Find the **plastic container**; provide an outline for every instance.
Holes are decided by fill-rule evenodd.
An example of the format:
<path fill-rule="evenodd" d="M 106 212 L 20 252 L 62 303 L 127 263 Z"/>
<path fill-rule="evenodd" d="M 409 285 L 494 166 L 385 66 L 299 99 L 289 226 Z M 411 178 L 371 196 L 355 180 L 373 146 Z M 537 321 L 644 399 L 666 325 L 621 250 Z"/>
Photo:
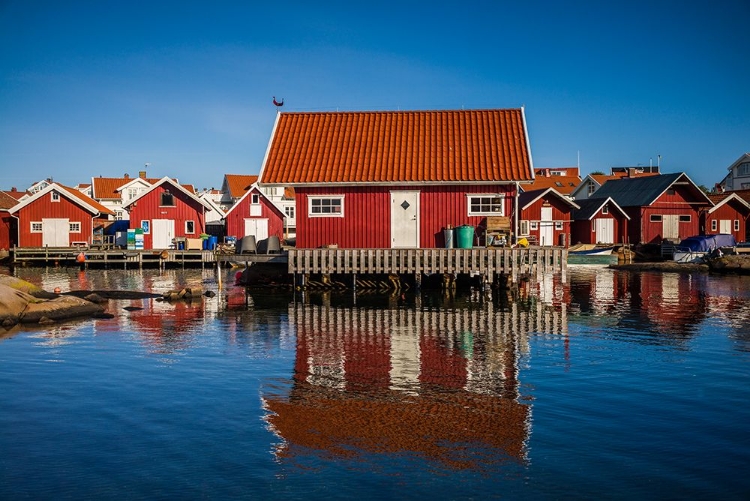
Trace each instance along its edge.
<path fill-rule="evenodd" d="M 458 248 L 466 249 L 470 249 L 473 247 L 474 233 L 474 227 L 470 225 L 464 225 L 456 228 L 457 244 Z"/>
<path fill-rule="evenodd" d="M 454 240 L 453 236 L 455 231 L 451 228 L 447 228 L 442 231 L 444 232 L 445 248 L 453 248 L 454 246 Z"/>
<path fill-rule="evenodd" d="M 208 241 L 208 250 L 215 250 L 217 246 L 218 242 L 218 237 L 216 236 L 209 236 Z"/>

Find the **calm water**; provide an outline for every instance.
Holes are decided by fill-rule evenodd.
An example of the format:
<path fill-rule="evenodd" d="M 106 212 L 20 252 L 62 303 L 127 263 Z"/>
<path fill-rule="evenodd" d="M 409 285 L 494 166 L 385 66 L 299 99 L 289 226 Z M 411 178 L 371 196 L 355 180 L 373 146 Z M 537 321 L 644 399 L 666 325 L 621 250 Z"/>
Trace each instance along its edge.
<path fill-rule="evenodd" d="M 107 308 L 116 318 L 0 331 L 0 499 L 477 499 L 750 499 L 750 278 L 616 272 L 600 268 L 571 267 L 566 284 L 550 277 L 522 288 L 519 298 L 459 291 L 454 295 L 251 294 L 247 302 L 243 290 L 230 286 L 232 271 L 223 276 L 221 291 L 214 271 L 97 271 L 22 269 L 16 275 L 49 289 L 117 289 L 162 292 L 187 286 L 219 292 L 217 297 L 172 304 L 151 299 L 110 301 Z"/>

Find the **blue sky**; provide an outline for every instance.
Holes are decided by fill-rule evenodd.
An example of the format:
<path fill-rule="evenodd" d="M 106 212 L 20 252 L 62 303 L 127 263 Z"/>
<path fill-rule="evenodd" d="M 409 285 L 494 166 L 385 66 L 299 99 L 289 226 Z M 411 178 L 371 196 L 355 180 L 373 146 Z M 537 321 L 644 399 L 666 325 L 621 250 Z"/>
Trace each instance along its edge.
<path fill-rule="evenodd" d="M 748 0 L 680 1 L 610 1 L 380 2 L 68 1 L 0 0 L 0 189 L 22 188 L 47 177 L 69 185 L 90 181 L 91 176 L 135 175 L 146 166 L 150 177 L 174 176 L 199 188 L 220 187 L 224 173 L 258 174 L 277 113 L 271 98 L 284 99 L 283 111 L 324 111 L 525 108 L 535 167 L 575 166 L 580 161 L 582 175 L 616 166 L 661 165 L 662 172 L 686 172 L 696 183 L 711 186 L 726 176 L 727 167 L 750 148 L 750 38 L 743 26 L 750 17 Z"/>

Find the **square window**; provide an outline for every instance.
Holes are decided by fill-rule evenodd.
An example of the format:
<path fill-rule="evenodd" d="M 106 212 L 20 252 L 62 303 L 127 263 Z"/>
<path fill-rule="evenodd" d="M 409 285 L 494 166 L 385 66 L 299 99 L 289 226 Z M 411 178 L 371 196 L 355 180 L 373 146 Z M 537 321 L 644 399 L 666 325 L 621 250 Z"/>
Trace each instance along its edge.
<path fill-rule="evenodd" d="M 538 227 L 539 223 L 537 221 L 534 221 L 530 222 L 530 230 L 534 231 L 538 229 Z"/>
<path fill-rule="evenodd" d="M 316 197 L 308 197 L 308 215 L 311 217 L 344 217 L 344 196 Z"/>
<path fill-rule="evenodd" d="M 488 215 L 497 216 L 504 216 L 504 195 L 500 194 L 487 194 L 485 195 L 468 195 L 468 216 L 475 216 Z"/>
<path fill-rule="evenodd" d="M 185 222 L 185 234 L 194 234 L 195 232 L 195 225 L 194 221 L 190 220 L 186 221 Z"/>
<path fill-rule="evenodd" d="M 81 223 L 79 222 L 70 222 L 69 225 L 69 232 L 72 233 L 80 233 L 81 231 Z"/>
<path fill-rule="evenodd" d="M 174 206 L 174 196 L 169 191 L 165 191 L 161 193 L 161 201 L 160 205 L 163 206 Z"/>
<path fill-rule="evenodd" d="M 43 231 L 43 227 L 41 222 L 31 222 L 31 233 L 40 233 Z"/>
<path fill-rule="evenodd" d="M 560 221 L 555 221 L 554 226 L 555 230 L 562 230 L 563 228 L 563 223 Z"/>

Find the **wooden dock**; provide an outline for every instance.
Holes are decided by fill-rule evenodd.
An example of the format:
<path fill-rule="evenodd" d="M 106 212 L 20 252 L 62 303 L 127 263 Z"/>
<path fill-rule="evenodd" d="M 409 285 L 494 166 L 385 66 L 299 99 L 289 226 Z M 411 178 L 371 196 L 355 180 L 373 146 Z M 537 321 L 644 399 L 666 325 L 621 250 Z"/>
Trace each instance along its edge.
<path fill-rule="evenodd" d="M 567 266 L 567 250 L 560 247 L 523 248 L 423 249 L 289 249 L 288 254 L 288 270 L 290 274 L 300 275 L 313 274 L 329 275 L 338 274 L 412 274 L 416 276 L 438 274 L 458 274 L 479 275 L 491 280 L 497 275 L 506 275 L 515 283 L 520 275 L 541 275 L 545 273 L 565 273 Z"/>
<path fill-rule="evenodd" d="M 40 248 L 15 248 L 11 250 L 11 262 L 15 265 L 46 266 L 50 265 L 69 266 L 100 267 L 106 268 L 119 267 L 126 269 L 141 269 L 145 267 L 160 267 L 189 266 L 212 267 L 216 264 L 215 252 L 207 250 L 139 250 L 117 249 L 96 249 L 76 247 L 44 247 Z M 83 253 L 84 259 L 79 258 Z"/>
<path fill-rule="evenodd" d="M 230 254 L 207 250 L 146 250 L 59 248 L 45 247 L 41 248 L 16 248 L 11 251 L 14 265 L 59 265 L 97 267 L 121 266 L 127 268 L 190 266 L 211 267 L 223 263 L 243 264 L 247 266 L 264 263 L 285 264 L 289 274 L 296 277 L 342 275 L 414 275 L 419 282 L 421 275 L 464 275 L 479 276 L 490 282 L 501 274 L 515 283 L 522 276 L 539 276 L 549 273 L 565 275 L 567 267 L 567 249 L 559 247 L 443 249 L 439 248 L 415 249 L 333 249 L 329 248 L 307 249 L 288 249 L 278 254 Z M 80 254 L 86 257 L 81 263 Z"/>

